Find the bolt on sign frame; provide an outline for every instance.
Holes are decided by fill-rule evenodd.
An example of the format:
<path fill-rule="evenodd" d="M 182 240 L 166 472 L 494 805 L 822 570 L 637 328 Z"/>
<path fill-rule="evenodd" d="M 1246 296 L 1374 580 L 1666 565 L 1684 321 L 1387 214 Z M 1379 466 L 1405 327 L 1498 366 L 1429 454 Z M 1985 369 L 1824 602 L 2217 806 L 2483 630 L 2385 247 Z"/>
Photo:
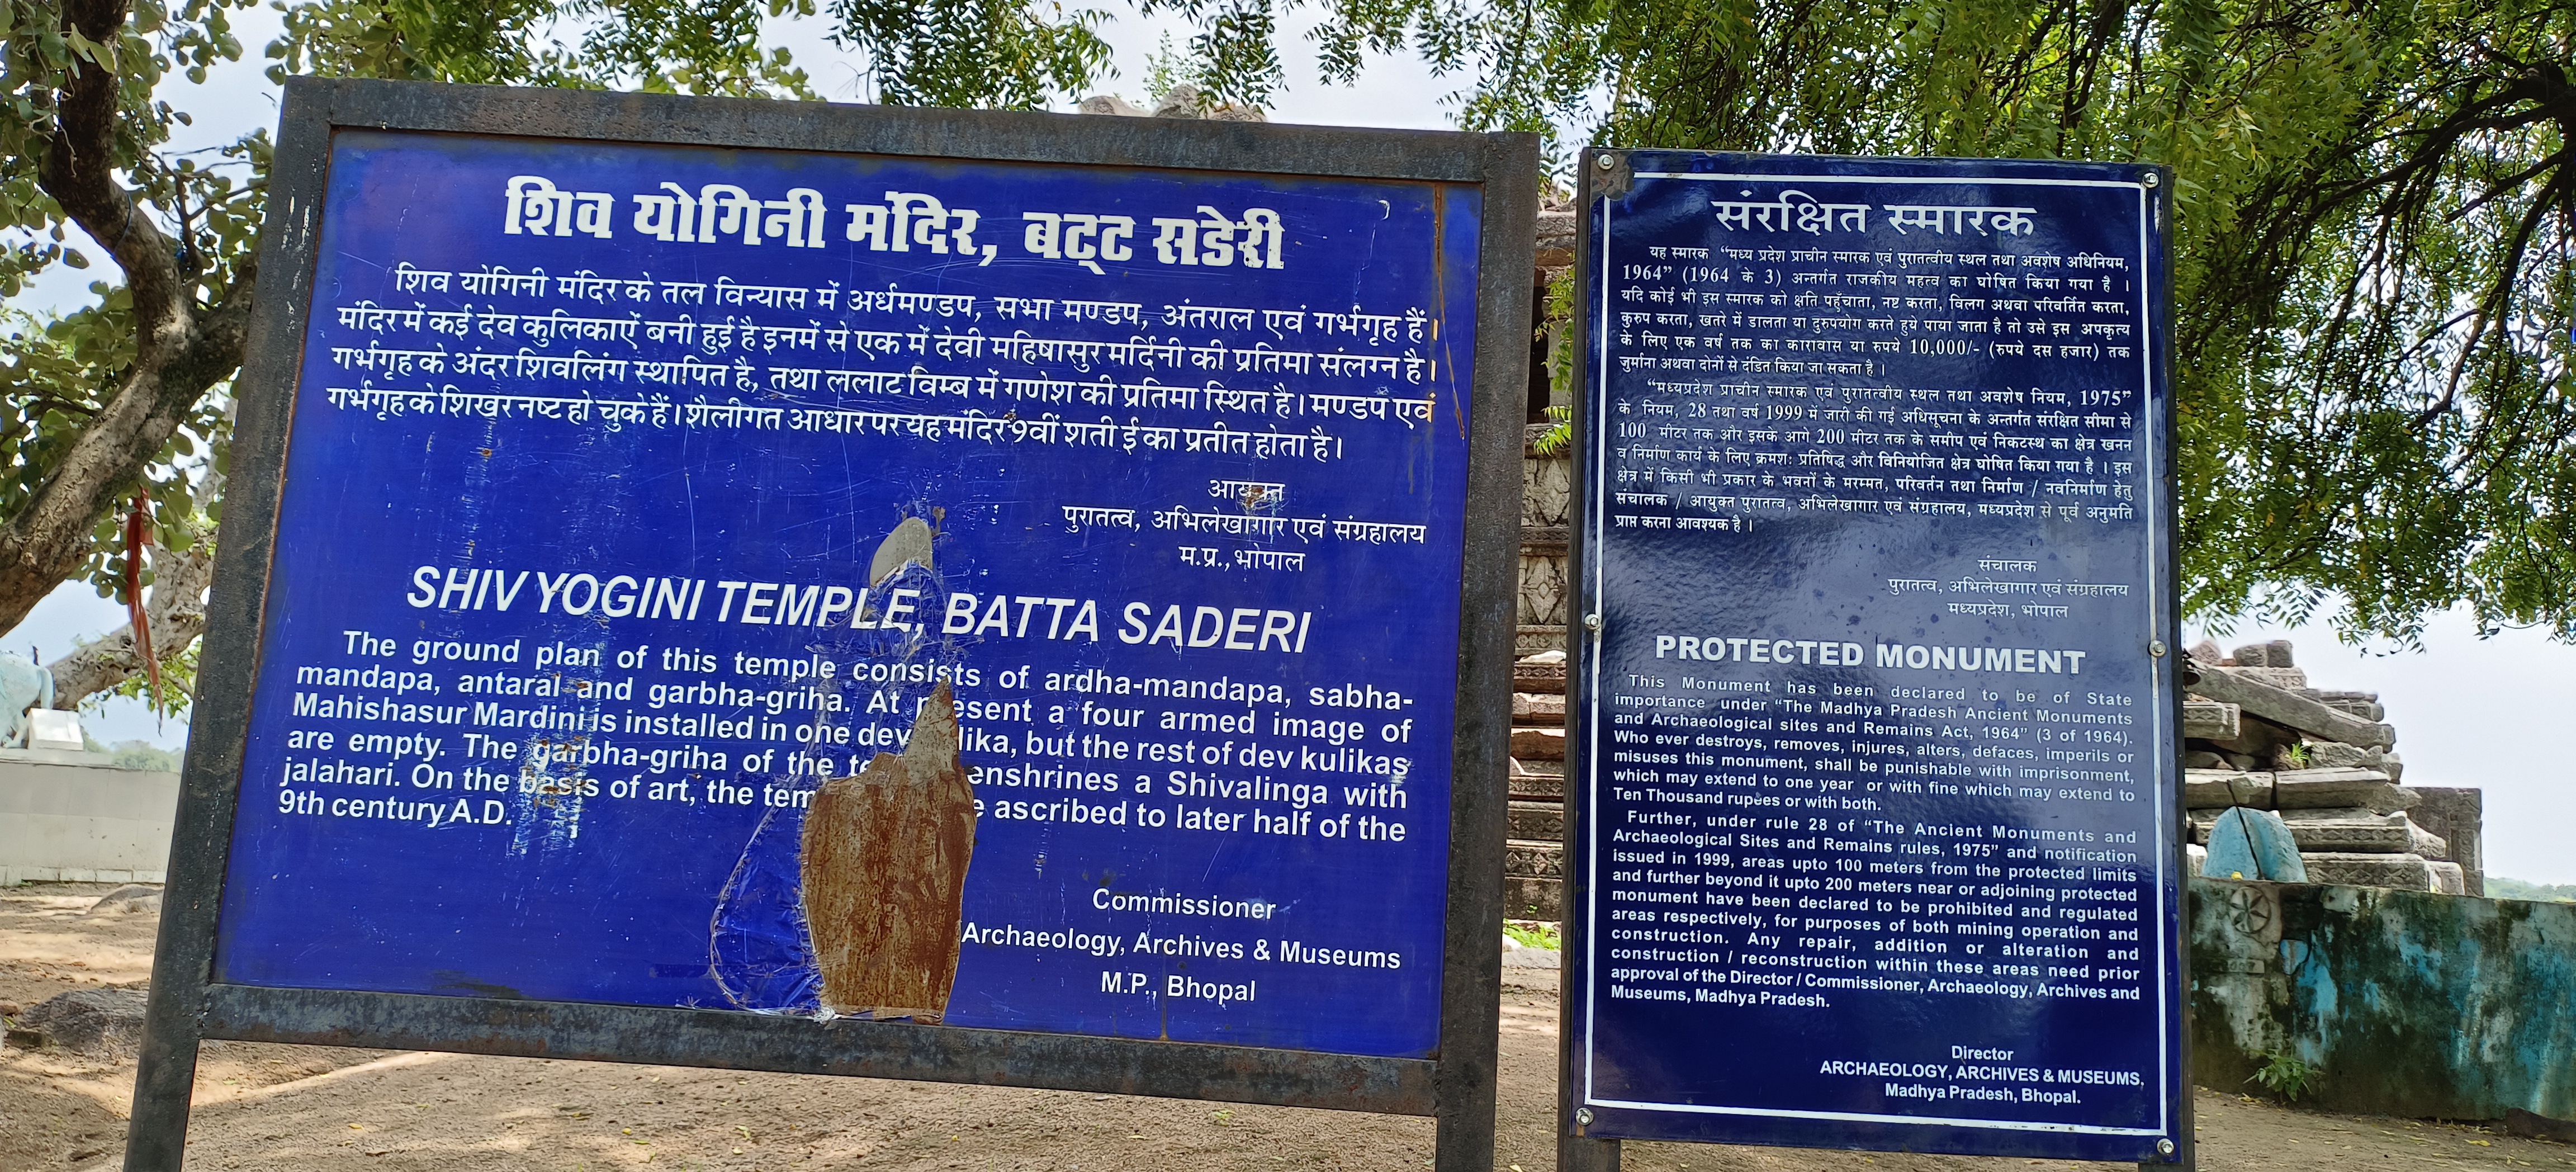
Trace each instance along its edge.
<path fill-rule="evenodd" d="M 179 1168 L 200 1041 L 235 1039 L 946 1081 L 1434 1116 L 1439 1168 L 1485 1167 L 1492 1149 L 1520 439 L 1537 175 L 1535 138 L 295 79 L 283 105 L 195 728 L 186 767 L 125 1166 Z"/>
<path fill-rule="evenodd" d="M 1613 1169 L 1628 1138 L 2190 1164 L 2183 885 L 2165 239 L 2170 175 L 2158 167 L 1976 160 L 1899 160 L 1594 149 L 1581 162 L 1584 393 L 1577 402 L 1575 575 L 1580 606 L 1570 676 L 1560 1168 Z"/>

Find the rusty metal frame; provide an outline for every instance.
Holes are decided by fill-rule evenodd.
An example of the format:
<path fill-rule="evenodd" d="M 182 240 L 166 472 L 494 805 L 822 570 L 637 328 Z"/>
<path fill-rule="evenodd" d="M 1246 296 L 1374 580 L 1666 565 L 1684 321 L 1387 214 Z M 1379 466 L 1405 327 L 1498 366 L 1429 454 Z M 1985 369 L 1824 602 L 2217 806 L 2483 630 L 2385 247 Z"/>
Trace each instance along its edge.
<path fill-rule="evenodd" d="M 194 723 L 183 776 L 124 1168 L 173 1172 L 181 1166 L 198 1050 L 203 1039 L 236 1039 L 942 1081 L 1433 1116 L 1439 1170 L 1489 1168 L 1493 1150 L 1511 670 L 1516 598 L 1521 440 L 1538 173 L 1536 136 L 1352 129 L 296 78 L 287 83 L 258 256 L 264 283 L 237 386 L 238 418 Z M 1292 1050 L 669 1008 L 273 988 L 211 983 L 216 931 L 243 765 L 330 148 L 339 128 L 1451 183 L 1481 187 L 1476 364 L 1471 407 L 1439 1048 L 1430 1059 L 1393 1059 Z"/>
<path fill-rule="evenodd" d="M 1574 360 L 1586 366 L 1574 379 L 1567 562 L 1568 639 L 1560 899 L 1559 1055 L 1556 1147 L 1558 1172 L 1619 1172 L 1622 1152 L 1620 1140 L 1588 1136 L 1589 1113 L 1580 1106 L 1575 999 L 1591 979 L 1588 963 L 1590 873 L 1576 866 L 1577 846 L 1589 832 L 1588 790 L 1577 780 L 1587 761 L 1588 714 L 1598 699 L 1593 678 L 1597 656 L 1596 600 L 1584 584 L 1590 581 L 1592 495 L 1585 489 L 1593 472 L 1588 436 L 1593 425 L 1590 365 L 1596 344 L 1590 311 L 1580 292 L 1571 324 Z M 1597 200 L 1625 191 L 1631 180 L 1625 153 L 1589 146 L 1578 155 L 1575 208 L 1577 240 L 1575 278 L 1578 290 L 1590 289 L 1592 267 L 1599 264 L 1592 221 Z"/>

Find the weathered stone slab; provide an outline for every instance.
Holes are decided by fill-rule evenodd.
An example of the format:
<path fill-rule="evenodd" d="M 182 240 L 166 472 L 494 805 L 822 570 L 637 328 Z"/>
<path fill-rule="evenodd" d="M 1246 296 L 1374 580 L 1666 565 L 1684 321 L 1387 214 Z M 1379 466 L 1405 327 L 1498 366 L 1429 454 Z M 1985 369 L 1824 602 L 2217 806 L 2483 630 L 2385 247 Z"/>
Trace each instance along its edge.
<path fill-rule="evenodd" d="M 2299 691 L 2309 688 L 2309 679 L 2304 669 L 2263 667 L 2222 667 L 2221 670 L 2287 690 Z"/>
<path fill-rule="evenodd" d="M 2303 852 L 2402 854 L 2409 853 L 2412 826 L 2404 823 L 2335 821 L 2331 822 L 2289 822 L 2293 839 Z"/>
<path fill-rule="evenodd" d="M 2464 872 L 2458 863 L 2438 860 L 2428 860 L 2428 868 L 2431 872 L 2435 891 L 2441 894 L 2457 896 L 2466 894 Z"/>
<path fill-rule="evenodd" d="M 2273 755 L 2279 745 L 2296 741 L 2299 734 L 2242 710 L 2240 705 L 2239 734 L 2236 738 L 2206 740 L 2203 744 L 2228 756 L 2234 768 L 2244 771 L 2270 771 L 2273 767 Z"/>
<path fill-rule="evenodd" d="M 1565 699 L 1562 694 L 1530 693 L 1515 692 L 1513 699 L 1513 717 L 1516 724 L 1562 724 L 1565 717 Z"/>
<path fill-rule="evenodd" d="M 2414 824 L 2405 812 L 2381 813 L 2365 807 L 2285 810 L 2281 815 L 2302 852 L 2327 852 L 2415 854 L 2438 860 L 2447 848 L 2442 839 Z"/>
<path fill-rule="evenodd" d="M 2218 740 L 2233 740 L 2240 734 L 2239 706 L 2219 702 L 2186 699 L 2182 707 L 2182 731 L 2186 738 Z"/>
<path fill-rule="evenodd" d="M 2255 667 L 2287 668 L 2295 666 L 2293 644 L 2287 640 L 2273 640 L 2267 642 L 2240 646 L 2229 656 L 2238 666 Z"/>
<path fill-rule="evenodd" d="M 2352 745 L 2339 742 L 2310 739 L 2301 743 L 2307 758 L 2305 765 L 2293 768 L 2327 769 L 2344 768 L 2381 769 L 2386 758 L 2382 749 Z"/>
<path fill-rule="evenodd" d="M 1517 727 L 1512 730 L 1510 749 L 1512 757 L 1529 760 L 1560 761 L 1564 759 L 1565 732 L 1562 727 Z"/>
<path fill-rule="evenodd" d="M 1563 840 L 1563 806 L 1559 804 L 1517 801 L 1508 803 L 1508 838 L 1522 840 Z"/>
<path fill-rule="evenodd" d="M 1562 911 L 1562 884 L 1557 879 L 1505 874 L 1505 907 L 1516 916 L 1535 919 L 1559 919 Z"/>
<path fill-rule="evenodd" d="M 2415 794 L 2391 783 L 2383 771 L 2361 769 L 2307 769 L 2274 773 L 2274 807 L 2287 810 L 2364 806 L 2383 814 L 2411 808 L 2419 799 Z"/>
<path fill-rule="evenodd" d="M 1555 650 L 1562 657 L 1566 645 L 1565 638 L 1566 628 L 1561 625 L 1524 625 L 1516 626 L 1515 657 L 1528 657 Z M 1558 677 L 1562 679 L 1562 659 L 1558 659 Z"/>
<path fill-rule="evenodd" d="M 2184 779 L 2185 807 L 2195 809 L 2220 809 L 2236 806 L 2247 806 L 2260 809 L 2273 809 L 2273 774 L 2186 769 Z"/>
<path fill-rule="evenodd" d="M 1513 666 L 1513 686 L 1516 694 L 1554 694 L 1562 696 L 1566 689 L 1566 669 L 1563 663 L 1540 663 L 1520 662 Z"/>
<path fill-rule="evenodd" d="M 1509 760 L 1509 773 L 1514 779 L 1533 778 L 1546 778 L 1561 784 L 1565 769 L 1564 761 L 1538 761 L 1513 758 Z"/>
<path fill-rule="evenodd" d="M 2316 852 L 2303 855 L 2311 883 L 2350 886 L 2377 887 L 2429 892 L 2435 889 L 2431 860 L 2410 854 Z"/>
<path fill-rule="evenodd" d="M 2211 700 L 2237 704 L 2243 711 L 2320 739 L 2385 749 L 2394 745 L 2394 730 L 2386 724 L 2367 722 L 2284 688 L 2253 678 L 2241 671 L 2224 668 L 2206 668 L 2190 690 Z"/>
<path fill-rule="evenodd" d="M 2313 697 L 2327 706 L 2368 721 L 2384 721 L 2386 709 L 2380 704 L 2378 693 L 2365 691 L 2321 690 Z"/>
<path fill-rule="evenodd" d="M 1562 840 L 1509 840 L 1506 844 L 1505 875 L 1554 880 L 1562 879 Z"/>
<path fill-rule="evenodd" d="M 2465 895 L 2484 896 L 2482 837 L 2482 791 L 2472 787 L 2411 787 L 2420 795 L 2420 803 L 2408 812 L 2411 820 L 2445 840 L 2447 847 L 2444 858 L 2461 866 Z"/>
<path fill-rule="evenodd" d="M 2446 840 L 2409 820 L 2411 854 L 2415 853 L 2436 861 L 2448 861 L 2449 845 Z"/>

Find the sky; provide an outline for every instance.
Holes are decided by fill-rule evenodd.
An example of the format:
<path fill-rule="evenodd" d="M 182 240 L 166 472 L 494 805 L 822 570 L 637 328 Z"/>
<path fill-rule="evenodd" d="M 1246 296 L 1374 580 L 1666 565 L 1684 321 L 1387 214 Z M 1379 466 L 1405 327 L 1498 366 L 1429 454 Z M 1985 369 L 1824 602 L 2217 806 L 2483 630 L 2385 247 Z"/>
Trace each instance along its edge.
<path fill-rule="evenodd" d="M 2406 780 L 2419 784 L 2484 788 L 2487 871 L 2535 882 L 2576 883 L 2576 850 L 2565 837 L 2576 825 L 2576 793 L 2551 728 L 2576 709 L 2576 649 L 2528 631 L 2506 631 L 2482 640 L 2464 613 L 2433 621 L 2418 651 L 2343 647 L 2322 622 L 2289 629 L 2245 629 L 2217 639 L 2224 648 L 2274 638 L 2291 638 L 2314 686 L 2380 692 L 2407 764 Z M 1305 37 L 1313 10 L 1292 13 L 1281 38 L 1287 85 L 1268 114 L 1273 121 L 1416 129 L 1448 129 L 1454 79 L 1436 79 L 1412 59 L 1380 59 L 1350 88 L 1315 83 L 1315 55 Z M 276 89 L 262 75 L 259 48 L 275 35 L 279 14 L 263 6 L 236 17 L 246 61 L 216 69 L 202 88 L 177 82 L 166 93 L 197 118 L 194 128 L 183 128 L 174 150 L 211 146 L 276 120 Z M 101 635 L 124 623 L 123 610 L 80 584 L 65 584 L 0 643 L 21 655 L 35 645 L 51 660 L 80 638 Z M 1099 87 L 1142 103 L 1147 59 L 1167 33 L 1176 45 L 1186 40 L 1188 28 L 1167 15 L 1149 20 L 1114 20 L 1102 28 L 1118 74 Z M 828 97 L 848 101 L 857 94 L 855 73 L 811 24 L 773 26 L 774 41 L 791 49 Z M 139 702 L 118 701 L 86 720 L 93 736 L 106 743 L 135 738 L 174 748 L 184 742 L 184 721 L 159 726 Z M 29 302 L 69 305 L 92 275 L 67 273 L 41 287 Z"/>

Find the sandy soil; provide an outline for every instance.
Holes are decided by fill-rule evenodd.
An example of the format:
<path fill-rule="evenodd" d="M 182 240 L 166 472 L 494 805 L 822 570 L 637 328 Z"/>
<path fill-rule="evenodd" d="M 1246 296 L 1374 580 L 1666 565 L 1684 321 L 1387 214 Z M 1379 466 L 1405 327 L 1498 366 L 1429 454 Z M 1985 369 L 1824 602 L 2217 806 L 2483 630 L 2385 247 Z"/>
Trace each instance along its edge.
<path fill-rule="evenodd" d="M 209 1045 L 200 1064 L 190 1166 L 209 1169 L 536 1170 L 571 1172 L 630 1168 L 827 1170 L 1422 1169 L 1431 1152 L 1428 1120 L 1067 1093 L 448 1055 L 222 1043 Z M 2203 1169 L 2347 1172 L 2365 1168 L 2576 1168 L 2576 1149 L 2448 1124 L 2311 1113 L 2204 1090 L 2197 1094 Z M 0 1172 L 116 1167 L 133 1074 L 133 1063 L 9 1049 L 0 1055 Z M 0 891 L 0 1001 L 27 1005 L 75 987 L 140 983 L 147 975 L 154 917 L 83 915 L 104 886 L 40 885 Z M 1505 987 L 1497 1171 L 1550 1169 L 1557 1004 L 1552 973 Z M 1623 1165 L 1638 1172 L 1800 1172 L 1861 1168 L 1908 1172 L 1990 1172 L 2130 1166 L 1634 1143 Z"/>

